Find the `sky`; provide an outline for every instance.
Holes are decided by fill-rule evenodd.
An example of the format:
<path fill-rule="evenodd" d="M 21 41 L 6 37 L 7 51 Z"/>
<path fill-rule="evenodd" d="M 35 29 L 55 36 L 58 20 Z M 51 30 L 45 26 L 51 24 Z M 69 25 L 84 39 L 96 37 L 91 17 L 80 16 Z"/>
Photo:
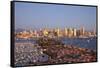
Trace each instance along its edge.
<path fill-rule="evenodd" d="M 15 4 L 15 29 L 21 28 L 26 29 L 38 29 L 47 27 L 50 28 L 59 28 L 64 29 L 65 27 L 68 28 L 72 28 L 81 29 L 79 28 L 83 27 L 87 30 L 93 30 L 96 26 L 96 7 L 82 6 L 77 6 L 73 5 L 75 6 L 69 5 L 63 5 L 47 4 L 33 3 L 17 2 Z"/>

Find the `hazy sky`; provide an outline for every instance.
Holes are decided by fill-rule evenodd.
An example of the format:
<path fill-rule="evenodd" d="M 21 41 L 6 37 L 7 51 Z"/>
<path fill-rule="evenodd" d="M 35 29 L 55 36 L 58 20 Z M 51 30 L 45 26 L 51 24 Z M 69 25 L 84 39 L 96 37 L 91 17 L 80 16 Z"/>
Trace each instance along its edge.
<path fill-rule="evenodd" d="M 96 24 L 96 7 L 91 7 L 87 6 L 89 7 L 83 6 L 79 6 L 65 5 L 61 5 L 47 4 L 31 3 L 27 3 L 23 2 L 25 3 L 20 2 L 16 2 L 15 5 L 15 29 L 20 28 L 30 29 L 31 28 L 35 29 L 47 27 L 50 28 L 60 28 L 64 29 L 62 28 L 66 27 L 70 28 L 69 27 L 80 29 L 79 28 L 83 26 L 86 28 L 84 29 L 90 30 L 94 29 Z"/>

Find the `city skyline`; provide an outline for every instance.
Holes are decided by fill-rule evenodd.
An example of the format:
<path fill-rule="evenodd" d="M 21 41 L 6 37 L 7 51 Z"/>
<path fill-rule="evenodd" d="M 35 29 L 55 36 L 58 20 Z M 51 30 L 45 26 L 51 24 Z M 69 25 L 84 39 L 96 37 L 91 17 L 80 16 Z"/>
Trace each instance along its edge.
<path fill-rule="evenodd" d="M 86 30 L 92 30 L 96 29 L 96 7 L 80 6 L 65 5 L 61 5 L 47 4 L 30 3 L 19 3 L 19 2 L 17 3 L 16 1 L 15 6 L 15 29 L 20 28 L 27 29 L 25 28 L 30 29 L 38 29 L 47 27 L 50 28 L 60 28 L 62 29 L 66 27 L 69 28 L 73 28 L 80 29 L 81 27 L 85 27 Z"/>

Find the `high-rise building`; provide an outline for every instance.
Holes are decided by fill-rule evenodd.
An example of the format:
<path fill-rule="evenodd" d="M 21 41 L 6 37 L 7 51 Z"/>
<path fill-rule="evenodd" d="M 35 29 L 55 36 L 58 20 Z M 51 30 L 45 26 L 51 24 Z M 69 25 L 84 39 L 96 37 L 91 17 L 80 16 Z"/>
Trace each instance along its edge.
<path fill-rule="evenodd" d="M 38 31 L 34 30 L 34 34 L 36 37 L 37 32 Z"/>
<path fill-rule="evenodd" d="M 61 29 L 57 28 L 56 27 L 55 32 L 59 38 L 61 36 L 60 31 L 60 30 Z"/>
<path fill-rule="evenodd" d="M 83 36 L 84 36 L 85 30 L 83 26 L 81 29 L 80 27 L 80 35 Z"/>
<path fill-rule="evenodd" d="M 72 28 L 69 28 L 68 31 L 68 37 L 72 37 L 73 36 L 73 32 Z"/>
<path fill-rule="evenodd" d="M 60 30 L 61 29 L 57 28 L 57 35 L 59 38 L 60 34 Z"/>
<path fill-rule="evenodd" d="M 73 32 L 73 36 L 76 37 L 76 29 L 74 27 Z"/>
<path fill-rule="evenodd" d="M 77 30 L 76 32 L 76 36 L 79 37 L 80 35 L 80 30 Z"/>
<path fill-rule="evenodd" d="M 64 35 L 67 36 L 68 36 L 68 29 L 66 27 L 64 30 Z"/>

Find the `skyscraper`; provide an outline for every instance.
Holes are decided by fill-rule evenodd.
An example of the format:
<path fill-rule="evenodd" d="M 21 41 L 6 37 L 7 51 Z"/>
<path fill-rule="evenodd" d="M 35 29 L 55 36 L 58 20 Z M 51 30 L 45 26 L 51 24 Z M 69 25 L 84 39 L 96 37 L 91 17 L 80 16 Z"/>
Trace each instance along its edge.
<path fill-rule="evenodd" d="M 83 36 L 84 36 L 85 30 L 85 28 L 83 27 L 81 28 L 80 29 L 80 35 Z"/>
<path fill-rule="evenodd" d="M 73 32 L 72 28 L 69 28 L 68 31 L 68 37 L 72 37 L 73 36 Z"/>
<path fill-rule="evenodd" d="M 66 27 L 64 30 L 64 35 L 67 36 L 68 36 L 68 29 Z"/>
<path fill-rule="evenodd" d="M 73 36 L 76 37 L 76 29 L 74 27 L 73 32 Z"/>

